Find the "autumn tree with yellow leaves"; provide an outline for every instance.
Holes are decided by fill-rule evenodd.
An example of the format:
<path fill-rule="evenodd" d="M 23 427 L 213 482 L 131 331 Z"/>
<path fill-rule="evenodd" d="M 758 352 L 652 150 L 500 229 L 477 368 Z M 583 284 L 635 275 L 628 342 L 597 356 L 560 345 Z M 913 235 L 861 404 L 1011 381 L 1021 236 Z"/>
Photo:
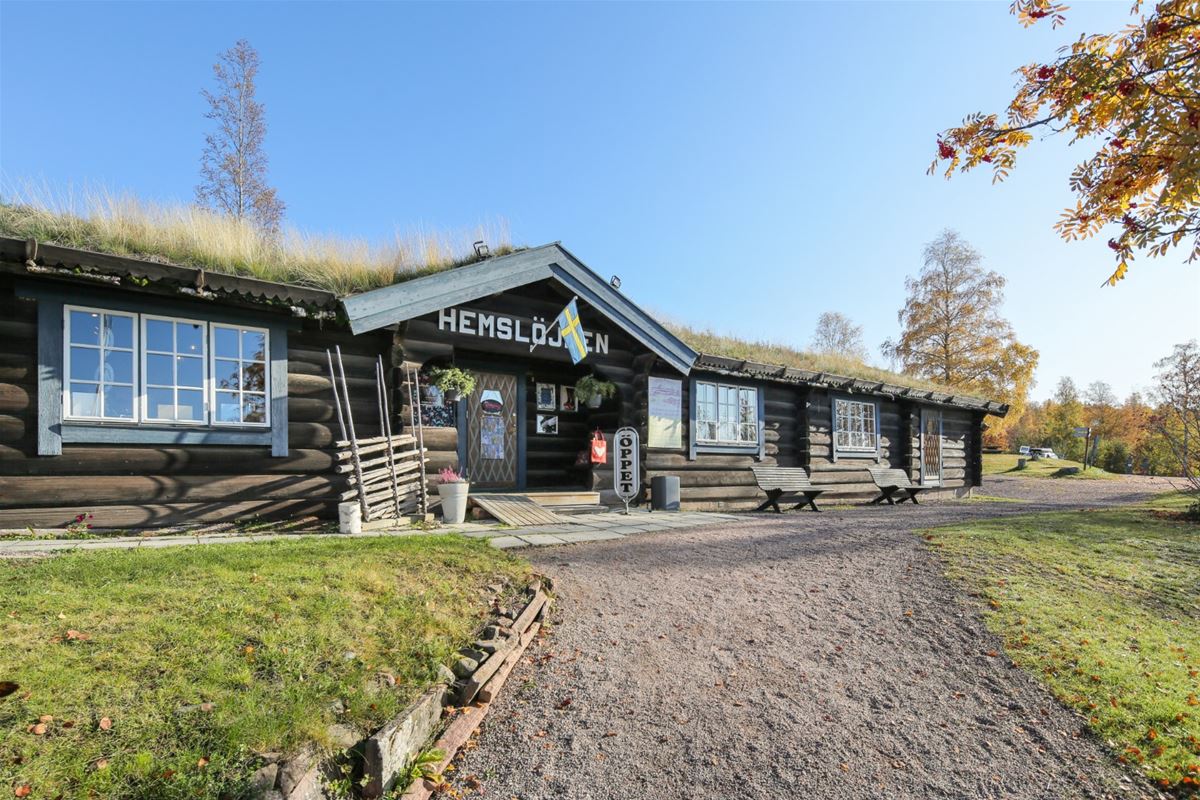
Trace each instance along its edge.
<path fill-rule="evenodd" d="M 906 373 L 921 376 L 965 392 L 1007 403 L 1011 409 L 1006 419 L 990 421 L 986 436 L 988 445 L 1003 443 L 1005 428 L 1020 418 L 1031 386 L 1039 355 L 1035 349 L 1018 341 L 1009 322 L 1000 315 L 1005 278 L 982 267 L 982 256 L 956 232 L 948 230 L 924 248 L 924 266 L 918 276 L 906 278 L 906 303 L 897 315 L 902 328 L 899 338 L 883 342 L 882 351 L 886 358 L 899 362 Z"/>
<path fill-rule="evenodd" d="M 1189 249 L 1188 262 L 1200 259 L 1200 0 L 1165 0 L 1144 14 L 1140 0 L 1132 7 L 1133 22 L 1115 33 L 1084 35 L 1059 51 L 1056 59 L 1019 68 L 1016 94 L 1004 115 L 977 113 L 966 117 L 961 125 L 941 132 L 930 173 L 943 169 L 946 176 L 990 166 L 994 182 L 1003 180 L 1016 165 L 1017 151 L 1033 142 L 1034 134 L 1070 136 L 1072 142 L 1095 142 L 1099 149 L 1072 172 L 1069 185 L 1078 198 L 1075 206 L 1065 210 L 1055 227 L 1065 240 L 1088 238 L 1111 229 L 1110 245 L 1118 265 L 1105 282 L 1111 285 L 1124 278 L 1136 252 L 1160 257 L 1178 245 Z M 1054 28 L 1064 23 L 1067 6 L 1052 0 L 1016 0 L 1010 8 L 1024 27 L 1049 22 Z"/>

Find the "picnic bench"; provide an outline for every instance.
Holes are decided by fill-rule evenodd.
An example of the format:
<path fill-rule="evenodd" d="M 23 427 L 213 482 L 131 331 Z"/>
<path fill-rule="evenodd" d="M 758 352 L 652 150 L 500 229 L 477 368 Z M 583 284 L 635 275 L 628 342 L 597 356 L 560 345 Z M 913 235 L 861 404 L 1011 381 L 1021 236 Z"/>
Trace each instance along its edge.
<path fill-rule="evenodd" d="M 892 505 L 907 500 L 918 505 L 917 494 L 928 487 L 913 484 L 903 470 L 895 468 L 869 467 L 868 469 L 875 484 L 879 489 L 881 494 L 873 500 L 871 504 L 879 504 L 885 501 Z"/>
<path fill-rule="evenodd" d="M 814 511 L 819 512 L 815 499 L 826 490 L 814 487 L 810 480 L 808 471 L 804 467 L 751 466 L 758 486 L 767 494 L 767 500 L 755 510 L 763 511 L 772 506 L 777 513 L 782 513 L 778 502 L 785 496 L 789 498 L 786 502 L 799 501 L 793 508 L 800 509 L 808 505 Z"/>

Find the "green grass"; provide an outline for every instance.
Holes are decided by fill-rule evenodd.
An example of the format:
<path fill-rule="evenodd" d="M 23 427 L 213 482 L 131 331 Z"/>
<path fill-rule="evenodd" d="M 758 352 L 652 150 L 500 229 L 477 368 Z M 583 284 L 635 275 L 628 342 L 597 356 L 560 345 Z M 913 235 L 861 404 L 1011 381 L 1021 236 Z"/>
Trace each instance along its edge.
<path fill-rule="evenodd" d="M 983 454 L 983 474 L 1009 474 L 1023 477 L 1046 478 L 1064 478 L 1090 480 L 1114 479 L 1120 476 L 1097 467 L 1092 467 L 1075 474 L 1063 474 L 1062 470 L 1069 468 L 1083 468 L 1080 462 L 1064 459 L 1041 459 L 1035 462 L 1028 457 L 1011 454 Z M 1018 470 L 1018 461 L 1022 458 L 1026 458 L 1026 467 Z"/>
<path fill-rule="evenodd" d="M 468 641 L 487 613 L 479 590 L 500 578 L 519 583 L 528 576 L 527 564 L 476 541 L 447 535 L 378 539 L 301 539 L 296 541 L 78 553 L 45 560 L 0 563 L 1 679 L 21 686 L 0 702 L 0 793 L 30 784 L 34 797 L 175 798 L 246 798 L 256 752 L 291 751 L 310 741 L 326 747 L 328 726 L 335 720 L 366 733 L 394 715 L 436 679 L 437 663 L 448 663 L 454 650 Z M 49 715 L 43 736 L 28 730 Z M 396 677 L 396 686 L 388 686 L 381 673 Z"/>
<path fill-rule="evenodd" d="M 1163 518 L 1147 508 L 1138 509 L 1040 514 L 944 527 L 926 532 L 926 538 L 945 555 L 948 574 L 984 599 L 986 625 L 1003 638 L 1008 657 L 1043 681 L 1061 701 L 1078 710 L 1119 760 L 1143 772 L 1157 784 L 1184 792 L 1195 790 L 1200 771 L 1200 526 Z"/>

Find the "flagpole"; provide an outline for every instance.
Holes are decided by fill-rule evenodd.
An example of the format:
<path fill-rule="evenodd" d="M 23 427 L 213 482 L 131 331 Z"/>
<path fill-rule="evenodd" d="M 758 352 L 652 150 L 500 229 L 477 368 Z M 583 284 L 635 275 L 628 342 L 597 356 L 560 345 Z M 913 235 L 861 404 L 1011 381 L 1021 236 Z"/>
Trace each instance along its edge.
<path fill-rule="evenodd" d="M 551 331 L 556 327 L 562 328 L 559 321 L 559 315 L 556 315 L 553 325 L 548 327 L 546 331 L 547 337 Z M 564 308 L 569 307 L 571 303 L 575 303 L 578 299 L 578 295 L 574 295 Z M 538 344 L 532 342 L 529 349 L 531 354 Z"/>

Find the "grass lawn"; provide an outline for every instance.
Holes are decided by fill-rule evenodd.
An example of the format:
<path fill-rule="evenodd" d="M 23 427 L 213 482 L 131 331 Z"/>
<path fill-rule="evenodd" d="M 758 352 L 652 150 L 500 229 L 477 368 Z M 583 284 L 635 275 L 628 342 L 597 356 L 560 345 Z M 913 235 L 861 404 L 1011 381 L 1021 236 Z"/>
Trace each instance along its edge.
<path fill-rule="evenodd" d="M 1200 526 L 1163 517 L 1155 508 L 1174 509 L 1173 498 L 1128 510 L 1050 513 L 963 524 L 927 531 L 926 538 L 945 555 L 948 573 L 984 599 L 986 625 L 1002 637 L 1012 662 L 1038 676 L 1062 701 L 1080 711 L 1121 761 L 1141 770 L 1159 785 L 1187 793 L 1200 787 Z"/>
<path fill-rule="evenodd" d="M 479 541 L 447 535 L 379 539 L 303 539 L 268 543 L 77 553 L 39 561 L 0 562 L 0 595 L 4 648 L 0 652 L 0 679 L 20 686 L 0 702 L 0 795 L 10 796 L 29 784 L 32 798 L 248 798 L 248 781 L 258 752 L 288 752 L 309 741 L 327 745 L 328 726 L 336 720 L 365 733 L 399 711 L 435 679 L 437 666 L 470 638 L 488 612 L 479 593 L 489 582 L 525 581 L 528 565 Z"/>
<path fill-rule="evenodd" d="M 984 454 L 982 458 L 983 462 L 983 474 L 1007 474 L 1026 477 L 1044 478 L 1048 477 L 1078 479 L 1112 479 L 1119 476 L 1097 467 L 1091 467 L 1084 471 L 1070 475 L 1061 474 L 1060 471 L 1066 468 L 1083 468 L 1080 462 L 1063 459 L 1043 459 L 1036 461 L 1030 460 L 1026 457 L 1012 454 Z M 1027 463 L 1024 469 L 1017 469 L 1019 458 L 1027 458 Z"/>

